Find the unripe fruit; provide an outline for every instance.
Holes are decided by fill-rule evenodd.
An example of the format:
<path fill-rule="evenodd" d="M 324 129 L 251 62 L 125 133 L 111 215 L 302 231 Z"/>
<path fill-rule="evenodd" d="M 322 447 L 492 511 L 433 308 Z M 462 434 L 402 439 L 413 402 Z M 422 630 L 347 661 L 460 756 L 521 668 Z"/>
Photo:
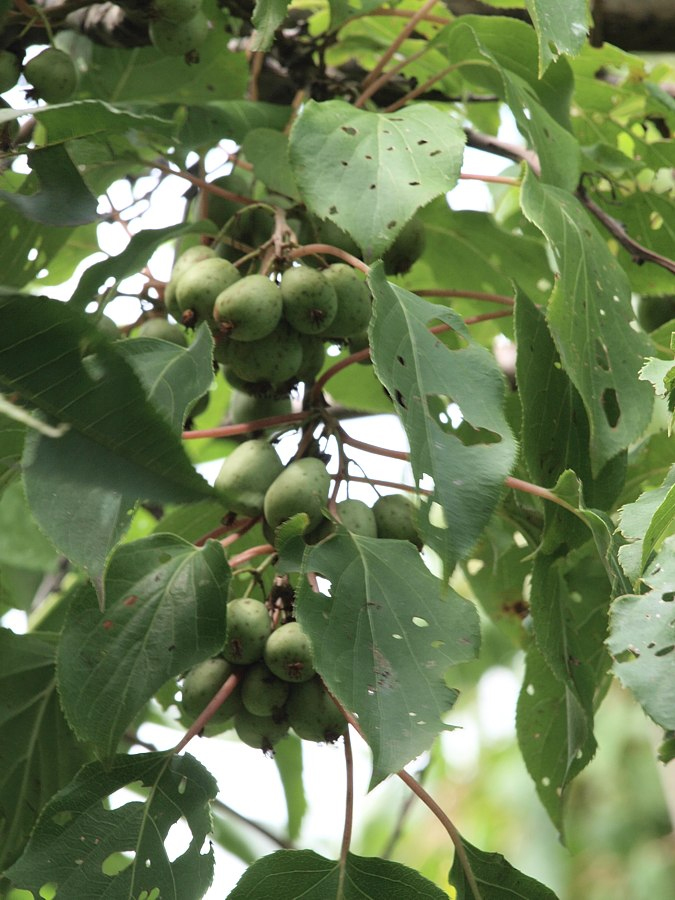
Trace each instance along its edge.
<path fill-rule="evenodd" d="M 201 9 L 202 4 L 202 0 L 153 0 L 152 6 L 154 15 L 158 18 L 166 20 L 173 23 L 180 23 L 195 16 Z"/>
<path fill-rule="evenodd" d="M 201 244 L 197 244 L 187 249 L 176 258 L 173 267 L 171 275 L 171 281 L 175 282 L 194 265 L 199 262 L 207 259 L 216 257 L 216 253 L 212 247 Z"/>
<path fill-rule="evenodd" d="M 177 304 L 175 288 L 176 288 L 176 280 L 172 279 L 166 284 L 164 291 L 164 306 L 167 313 L 177 320 L 181 319 L 181 312 Z"/>
<path fill-rule="evenodd" d="M 286 709 L 289 723 L 300 739 L 316 742 L 335 742 L 346 730 L 346 720 L 328 694 L 320 678 L 316 675 L 311 680 L 292 686 Z"/>
<path fill-rule="evenodd" d="M 336 263 L 323 270 L 324 277 L 334 289 L 338 299 L 337 313 L 333 321 L 320 334 L 338 339 L 349 338 L 367 330 L 372 311 L 370 292 L 366 284 L 352 267 L 342 263 Z"/>
<path fill-rule="evenodd" d="M 308 637 L 297 622 L 291 622 L 278 628 L 270 634 L 264 649 L 264 661 L 273 674 L 284 681 L 293 683 L 304 682 L 312 678 L 315 673 L 311 643 Z"/>
<path fill-rule="evenodd" d="M 223 365 L 223 374 L 226 380 L 231 387 L 254 398 L 271 398 L 279 396 L 282 393 L 287 393 L 289 388 L 284 387 L 280 389 L 278 386 L 267 381 L 247 381 L 236 374 L 227 363 L 227 360 Z M 234 345 L 237 342 L 228 342 L 227 347 Z"/>
<path fill-rule="evenodd" d="M 257 661 L 262 657 L 264 648 L 270 632 L 271 623 L 267 609 L 264 604 L 252 598 L 240 598 L 230 601 L 227 605 L 226 635 L 223 651 L 224 658 L 233 663 L 245 665 Z"/>
<path fill-rule="evenodd" d="M 409 271 L 412 266 L 422 254 L 425 246 L 425 233 L 423 223 L 418 219 L 412 218 L 399 233 L 392 244 L 382 257 L 385 273 L 394 275 L 403 274 Z"/>
<path fill-rule="evenodd" d="M 270 671 L 264 662 L 258 662 L 247 669 L 242 684 L 241 690 L 242 704 L 247 711 L 256 716 L 272 716 L 276 719 L 283 718 L 283 708 L 289 694 L 290 688 L 289 683 L 280 679 Z"/>
<path fill-rule="evenodd" d="M 150 23 L 149 31 L 151 42 L 160 53 L 169 56 L 183 56 L 193 53 L 199 49 L 206 39 L 209 28 L 207 17 L 200 11 L 192 17 L 181 22 L 178 28 L 175 23 L 162 19 L 156 20 Z"/>
<path fill-rule="evenodd" d="M 272 384 L 284 383 L 294 378 L 302 363 L 302 350 L 298 333 L 292 330 L 283 320 L 272 333 L 259 340 L 246 343 L 234 340 L 230 343 L 228 353 L 228 367 L 238 376 L 248 382 L 268 382 Z"/>
<path fill-rule="evenodd" d="M 299 368 L 296 373 L 297 380 L 305 382 L 313 382 L 323 366 L 325 359 L 325 345 L 321 338 L 310 335 L 300 335 L 300 342 L 302 353 L 302 360 Z"/>
<path fill-rule="evenodd" d="M 303 266 L 286 269 L 281 280 L 281 293 L 283 301 L 283 316 L 301 334 L 317 334 L 325 330 L 333 320 L 337 311 L 337 296 L 332 286 L 319 271 Z"/>
<path fill-rule="evenodd" d="M 254 274 L 241 279 L 218 294 L 215 300 L 213 314 L 222 331 L 235 341 L 250 342 L 259 340 L 269 335 L 279 324 L 282 313 L 282 297 L 278 286 L 263 275 Z"/>
<path fill-rule="evenodd" d="M 273 716 L 255 716 L 243 708 L 235 717 L 234 724 L 237 734 L 242 742 L 256 749 L 260 749 L 267 753 L 271 752 L 273 748 L 288 732 L 288 722 L 284 720 L 278 722 Z"/>
<path fill-rule="evenodd" d="M 291 401 L 289 396 L 275 397 L 253 397 L 242 391 L 234 389 L 231 395 L 227 413 L 227 424 L 240 424 L 280 415 L 285 415 L 291 412 Z"/>
<path fill-rule="evenodd" d="M 190 669 L 183 682 L 182 691 L 181 709 L 190 720 L 194 720 L 205 708 L 233 671 L 231 664 L 220 657 L 213 657 L 202 662 Z M 238 685 L 215 713 L 205 728 L 205 734 L 217 734 L 230 727 L 230 720 L 241 708 L 241 697 Z"/>
<path fill-rule="evenodd" d="M 246 441 L 234 449 L 225 460 L 215 481 L 214 487 L 220 498 L 229 511 L 248 516 L 257 516 L 262 512 L 265 494 L 270 486 L 283 471 L 283 465 L 272 445 L 262 438 Z"/>
<path fill-rule="evenodd" d="M 378 536 L 376 520 L 373 510 L 360 500 L 354 499 L 347 499 L 337 504 L 336 509 L 337 517 L 343 526 L 350 532 L 374 538 Z"/>
<path fill-rule="evenodd" d="M 19 60 L 14 53 L 3 49 L 0 53 L 0 94 L 9 91 L 17 83 L 20 73 L 20 64 Z"/>
<path fill-rule="evenodd" d="M 155 338 L 171 342 L 183 347 L 187 347 L 187 341 L 183 330 L 177 325 L 169 323 L 166 319 L 157 317 L 147 320 L 138 328 L 138 337 Z"/>
<path fill-rule="evenodd" d="M 289 518 L 299 513 L 306 513 L 309 518 L 308 532 L 317 527 L 322 521 L 322 508 L 327 505 L 330 477 L 323 462 L 315 458 L 304 458 L 290 463 L 271 485 L 265 496 L 263 508 L 265 519 L 273 529 Z"/>
<path fill-rule="evenodd" d="M 176 300 L 185 324 L 193 326 L 200 321 L 212 321 L 215 300 L 224 290 L 240 280 L 240 273 L 231 263 L 224 259 L 215 257 L 201 260 L 180 275 L 175 288 Z M 191 321 L 185 321 L 186 313 Z"/>
<path fill-rule="evenodd" d="M 218 228 L 222 228 L 234 215 L 244 208 L 242 205 L 214 193 L 207 192 L 206 211 L 207 216 Z M 250 196 L 251 190 L 251 185 L 249 180 L 237 171 L 234 171 L 228 175 L 220 177 L 211 182 L 216 187 L 244 197 Z"/>
<path fill-rule="evenodd" d="M 420 536 L 417 523 L 417 508 L 404 494 L 393 494 L 378 498 L 373 507 L 373 511 L 377 527 L 377 537 L 382 538 L 408 540 L 420 549 L 423 543 Z"/>
<path fill-rule="evenodd" d="M 367 332 L 362 332 L 348 339 L 348 347 L 350 354 L 354 354 L 370 347 L 369 340 Z M 370 365 L 372 362 L 370 355 L 364 359 L 359 361 L 359 364 Z"/>
<path fill-rule="evenodd" d="M 70 99 L 76 88 L 78 79 L 77 72 L 70 56 L 62 51 L 51 47 L 44 50 L 29 61 L 24 67 L 23 73 L 28 82 L 33 85 L 31 94 L 35 99 L 39 98 L 50 104 L 62 103 Z"/>

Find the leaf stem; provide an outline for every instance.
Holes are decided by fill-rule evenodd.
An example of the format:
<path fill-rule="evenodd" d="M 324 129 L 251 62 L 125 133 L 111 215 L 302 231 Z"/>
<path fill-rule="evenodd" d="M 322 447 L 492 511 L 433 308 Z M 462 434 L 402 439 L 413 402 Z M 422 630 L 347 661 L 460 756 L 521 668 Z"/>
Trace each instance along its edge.
<path fill-rule="evenodd" d="M 520 179 L 506 176 L 494 175 L 487 175 L 464 173 L 460 173 L 459 178 L 462 180 L 475 180 L 488 183 L 496 183 L 509 185 L 519 187 L 522 183 Z"/>
<path fill-rule="evenodd" d="M 234 568 L 258 556 L 270 554 L 276 554 L 276 550 L 271 544 L 265 544 L 252 547 L 230 558 L 228 562 L 231 568 Z"/>
<path fill-rule="evenodd" d="M 354 772 L 353 757 L 349 730 L 346 729 L 344 735 L 344 744 L 346 775 L 345 818 L 339 864 L 340 868 L 337 895 L 341 899 L 344 895 L 344 885 L 346 874 L 346 868 L 353 826 L 354 782 Z"/>
<path fill-rule="evenodd" d="M 544 487 L 510 476 L 507 476 L 504 483 L 506 487 L 516 490 L 534 495 L 554 503 L 564 508 L 578 517 L 585 521 L 577 509 L 548 489 Z"/>
<path fill-rule="evenodd" d="M 323 243 L 313 243 L 294 248 L 288 252 L 288 258 L 293 260 L 310 255 L 329 255 L 338 257 L 367 275 L 371 268 L 359 258 L 335 246 Z"/>
<path fill-rule="evenodd" d="M 340 429 L 342 439 L 344 443 L 370 453 L 404 461 L 410 461 L 410 454 L 406 452 L 393 450 L 381 447 L 364 442 L 350 436 L 344 430 Z"/>
<path fill-rule="evenodd" d="M 401 108 L 411 101 L 423 94 L 431 87 L 447 75 L 461 67 L 465 63 L 455 63 L 447 66 L 408 92 L 383 110 L 386 113 L 394 112 Z"/>
<path fill-rule="evenodd" d="M 236 436 L 250 432 L 303 421 L 308 418 L 308 414 L 304 412 L 297 412 L 263 418 L 244 423 L 218 427 L 210 429 L 186 431 L 182 433 L 182 439 L 186 440 L 208 438 L 224 438 Z"/>

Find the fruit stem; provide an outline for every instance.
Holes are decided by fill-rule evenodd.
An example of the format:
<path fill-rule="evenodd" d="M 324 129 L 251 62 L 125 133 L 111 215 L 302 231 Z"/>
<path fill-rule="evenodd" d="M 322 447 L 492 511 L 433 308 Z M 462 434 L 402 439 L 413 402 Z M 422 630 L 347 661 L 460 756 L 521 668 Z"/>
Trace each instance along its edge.
<path fill-rule="evenodd" d="M 252 547 L 234 556 L 229 559 L 229 564 L 232 569 L 258 556 L 270 554 L 276 555 L 276 550 L 271 544 L 263 544 Z"/>
<path fill-rule="evenodd" d="M 240 680 L 241 676 L 239 672 L 233 672 L 227 679 L 207 705 L 199 715 L 176 746 L 171 750 L 175 754 L 181 752 L 193 737 L 200 733 L 218 709 L 233 692 Z"/>
<path fill-rule="evenodd" d="M 312 243 L 290 250 L 287 257 L 292 260 L 311 255 L 324 254 L 338 257 L 367 275 L 370 271 L 370 267 L 357 257 L 335 246 L 323 243 Z"/>
<path fill-rule="evenodd" d="M 344 732 L 344 744 L 346 775 L 345 817 L 339 865 L 340 867 L 337 897 L 341 899 L 344 895 L 344 885 L 347 861 L 351 840 L 353 824 L 354 789 L 354 772 L 353 757 L 350 737 L 348 729 Z"/>
<path fill-rule="evenodd" d="M 367 443 L 359 440 L 350 436 L 340 427 L 340 434 L 343 442 L 358 449 L 371 453 L 395 459 L 406 461 L 410 461 L 410 455 L 408 452 L 392 450 Z"/>
<path fill-rule="evenodd" d="M 211 429 L 187 431 L 182 433 L 182 438 L 186 440 L 204 438 L 232 437 L 253 431 L 262 430 L 280 425 L 290 424 L 305 421 L 308 417 L 306 412 L 298 412 L 268 417 L 239 424 L 219 427 Z"/>

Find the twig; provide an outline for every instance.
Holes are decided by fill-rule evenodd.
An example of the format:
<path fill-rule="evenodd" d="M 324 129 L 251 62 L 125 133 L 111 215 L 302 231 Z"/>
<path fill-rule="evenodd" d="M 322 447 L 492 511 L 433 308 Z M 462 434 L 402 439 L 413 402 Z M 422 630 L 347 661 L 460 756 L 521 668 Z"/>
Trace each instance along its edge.
<path fill-rule="evenodd" d="M 297 412 L 268 417 L 249 422 L 196 431 L 184 431 L 181 436 L 184 440 L 208 438 L 221 438 L 232 437 L 254 431 L 267 429 L 282 425 L 304 421 L 309 415 L 305 412 Z"/>
<path fill-rule="evenodd" d="M 340 248 L 328 244 L 320 243 L 309 244 L 290 250 L 287 255 L 290 260 L 298 259 L 305 256 L 312 255 L 329 255 L 338 257 L 367 275 L 370 271 L 370 267 L 360 259 L 345 251 Z"/>
<path fill-rule="evenodd" d="M 203 179 L 193 175 L 185 170 L 177 169 L 173 169 L 169 166 L 156 160 L 152 162 L 152 167 L 158 169 L 166 174 L 182 178 L 203 190 L 228 200 L 247 205 L 259 204 L 259 202 L 250 198 L 224 189 L 211 182 L 207 182 Z"/>
<path fill-rule="evenodd" d="M 229 562 L 230 568 L 234 568 L 258 556 L 277 553 L 275 549 L 271 544 L 265 544 L 263 545 L 258 545 L 248 549 L 230 558 Z"/>
<path fill-rule="evenodd" d="M 374 81 L 369 84 L 361 93 L 354 103 L 355 108 L 361 108 L 369 98 L 407 66 L 421 57 L 428 51 L 430 45 L 427 42 L 424 47 L 420 50 L 406 58 L 390 69 L 383 73 Z"/>
<path fill-rule="evenodd" d="M 255 830 L 282 849 L 294 849 L 293 843 L 269 831 L 266 827 L 254 820 L 248 818 L 219 799 L 215 799 L 211 804 L 222 813 L 232 816 Z"/>
<path fill-rule="evenodd" d="M 390 113 L 396 111 L 422 94 L 426 93 L 427 90 L 447 75 L 459 68 L 464 63 L 457 63 L 448 65 L 421 84 L 412 89 L 396 101 L 384 109 L 384 113 Z"/>
<path fill-rule="evenodd" d="M 425 17 L 436 4 L 437 0 L 427 0 L 418 11 L 412 14 L 408 21 L 399 34 L 393 41 L 367 76 L 363 82 L 364 89 L 377 78 L 383 71 L 385 66 L 394 55 L 399 48 L 410 36 L 419 22 L 425 18 Z"/>
<path fill-rule="evenodd" d="M 392 450 L 367 443 L 352 437 L 340 429 L 341 438 L 344 443 L 370 453 L 404 461 L 410 461 L 410 454 L 406 452 Z"/>
<path fill-rule="evenodd" d="M 483 134 L 472 129 L 464 129 L 468 146 L 504 157 L 516 162 L 526 162 L 537 176 L 541 176 L 541 168 L 538 155 L 533 151 L 519 145 L 503 141 L 489 135 Z"/>

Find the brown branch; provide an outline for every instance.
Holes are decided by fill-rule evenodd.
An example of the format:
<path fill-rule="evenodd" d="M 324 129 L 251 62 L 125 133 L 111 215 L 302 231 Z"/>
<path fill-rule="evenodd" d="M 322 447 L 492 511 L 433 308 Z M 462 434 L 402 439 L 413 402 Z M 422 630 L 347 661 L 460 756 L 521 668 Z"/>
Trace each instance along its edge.
<path fill-rule="evenodd" d="M 399 34 L 393 41 L 364 80 L 363 87 L 365 88 L 378 77 L 383 71 L 386 65 L 396 52 L 414 31 L 417 24 L 424 19 L 429 12 L 436 4 L 437 0 L 427 0 L 417 12 L 413 13 Z"/>
<path fill-rule="evenodd" d="M 465 129 L 467 145 L 476 149 L 495 154 L 519 163 L 525 162 L 537 176 L 541 176 L 541 168 L 538 155 L 533 151 L 519 145 L 499 140 L 492 136 L 483 134 L 472 129 Z"/>
<path fill-rule="evenodd" d="M 428 42 L 421 50 L 407 57 L 392 68 L 383 73 L 366 87 L 359 96 L 354 103 L 355 108 L 361 108 L 369 98 L 406 67 L 426 53 L 429 48 Z"/>
<path fill-rule="evenodd" d="M 446 76 L 460 67 L 463 63 L 455 63 L 447 66 L 426 80 L 426 81 L 412 89 L 399 99 L 385 108 L 383 112 L 388 113 L 396 111 L 421 95 L 426 93 L 431 87 Z"/>
<path fill-rule="evenodd" d="M 158 169 L 166 174 L 182 178 L 204 191 L 234 202 L 249 205 L 260 205 L 259 201 L 223 189 L 211 182 L 207 182 L 203 179 L 193 175 L 185 170 L 177 169 L 173 169 L 169 166 L 156 160 L 151 163 L 152 167 Z"/>

